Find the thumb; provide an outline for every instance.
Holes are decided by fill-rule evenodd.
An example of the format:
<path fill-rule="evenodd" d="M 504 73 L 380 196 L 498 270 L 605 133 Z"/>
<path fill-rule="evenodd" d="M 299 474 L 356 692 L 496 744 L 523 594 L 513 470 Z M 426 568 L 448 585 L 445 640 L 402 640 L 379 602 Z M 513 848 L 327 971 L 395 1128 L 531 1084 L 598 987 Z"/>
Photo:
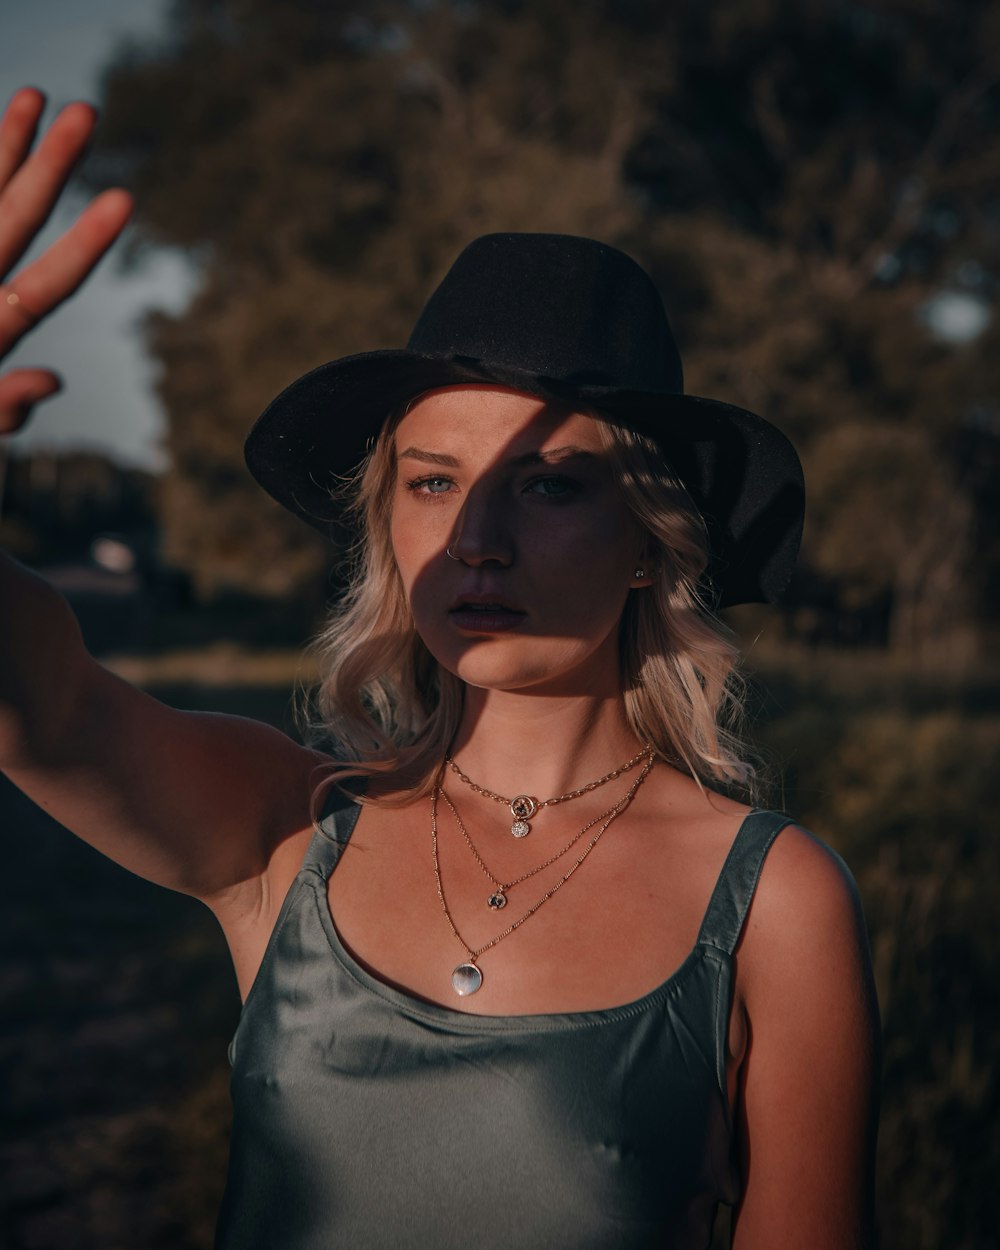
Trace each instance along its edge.
<path fill-rule="evenodd" d="M 25 424 L 34 405 L 58 393 L 62 388 L 62 381 L 53 371 L 37 368 L 22 368 L 12 370 L 0 376 L 0 434 L 14 433 Z"/>

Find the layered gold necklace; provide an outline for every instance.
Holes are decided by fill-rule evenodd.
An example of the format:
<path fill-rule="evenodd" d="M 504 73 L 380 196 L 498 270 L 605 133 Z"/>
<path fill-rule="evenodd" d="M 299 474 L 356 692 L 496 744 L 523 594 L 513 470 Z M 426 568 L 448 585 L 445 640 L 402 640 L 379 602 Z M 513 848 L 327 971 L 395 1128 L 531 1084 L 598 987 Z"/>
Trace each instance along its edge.
<path fill-rule="evenodd" d="M 629 771 L 652 752 L 653 748 L 648 744 L 642 751 L 620 766 L 598 779 L 576 789 L 548 799 L 540 800 L 528 794 L 519 794 L 511 798 L 504 797 L 476 783 L 463 772 L 452 757 L 446 755 L 446 763 L 462 782 L 475 792 L 486 798 L 496 801 L 508 807 L 512 817 L 511 834 L 517 838 L 524 838 L 531 830 L 530 821 L 540 809 L 556 805 L 591 792 Z"/>
<path fill-rule="evenodd" d="M 559 851 L 541 864 L 509 882 L 501 882 L 489 869 L 474 844 L 454 804 L 444 791 L 438 778 L 431 795 L 431 824 L 433 865 L 438 896 L 446 919 L 454 936 L 466 952 L 467 959 L 454 968 L 451 975 L 451 985 L 459 996 L 467 996 L 479 990 L 483 983 L 483 974 L 477 963 L 480 957 L 514 932 L 558 892 L 586 860 L 610 825 L 629 805 L 655 763 L 651 748 L 647 748 L 634 760 L 601 780 L 557 800 L 586 793 L 628 769 L 645 756 L 646 761 L 639 775 L 622 798 L 604 813 L 591 820 Z M 459 932 L 447 902 L 441 874 L 438 844 L 438 802 L 442 797 L 450 809 L 466 842 L 494 889 L 486 902 L 491 909 L 502 910 L 507 904 L 506 892 L 549 866 L 568 853 L 592 827 L 600 825 L 583 850 L 564 874 L 515 921 L 502 932 L 480 947 L 472 948 Z"/>

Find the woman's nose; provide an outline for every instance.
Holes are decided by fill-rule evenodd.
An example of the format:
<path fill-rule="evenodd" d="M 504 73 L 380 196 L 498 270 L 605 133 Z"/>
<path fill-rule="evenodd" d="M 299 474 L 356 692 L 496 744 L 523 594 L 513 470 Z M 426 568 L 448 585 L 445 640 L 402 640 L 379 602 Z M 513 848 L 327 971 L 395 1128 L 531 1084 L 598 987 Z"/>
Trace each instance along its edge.
<path fill-rule="evenodd" d="M 471 567 L 493 562 L 505 567 L 510 565 L 514 558 L 514 544 L 509 522 L 509 508 L 501 497 L 501 492 L 483 483 L 472 488 L 456 519 L 447 549 L 448 556 Z"/>

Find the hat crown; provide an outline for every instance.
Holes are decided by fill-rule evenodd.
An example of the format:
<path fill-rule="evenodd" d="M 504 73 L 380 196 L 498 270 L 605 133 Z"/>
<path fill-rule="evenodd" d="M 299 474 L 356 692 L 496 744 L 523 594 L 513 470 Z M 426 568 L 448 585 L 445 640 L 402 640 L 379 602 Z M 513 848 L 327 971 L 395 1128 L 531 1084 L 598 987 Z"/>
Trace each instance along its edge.
<path fill-rule="evenodd" d="M 408 341 L 408 349 L 423 354 L 519 370 L 567 387 L 604 386 L 654 394 L 682 394 L 683 382 L 681 363 L 660 295 L 650 278 L 631 258 L 614 248 L 589 239 L 561 234 L 507 234 L 484 235 L 466 246 L 425 306 Z"/>

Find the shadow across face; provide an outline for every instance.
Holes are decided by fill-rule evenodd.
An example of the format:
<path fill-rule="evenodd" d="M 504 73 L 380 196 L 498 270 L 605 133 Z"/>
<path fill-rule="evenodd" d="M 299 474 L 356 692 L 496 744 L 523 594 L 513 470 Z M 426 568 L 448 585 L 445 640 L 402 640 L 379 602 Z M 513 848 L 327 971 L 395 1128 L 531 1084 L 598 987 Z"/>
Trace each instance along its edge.
<path fill-rule="evenodd" d="M 473 688 L 555 695 L 613 693 L 620 688 L 617 630 L 630 590 L 649 582 L 639 575 L 645 539 L 619 488 L 598 422 L 590 416 L 522 392 L 486 385 L 447 388 L 426 393 L 404 416 L 395 430 L 396 471 L 391 510 L 391 546 L 417 631 L 434 659 Z"/>

